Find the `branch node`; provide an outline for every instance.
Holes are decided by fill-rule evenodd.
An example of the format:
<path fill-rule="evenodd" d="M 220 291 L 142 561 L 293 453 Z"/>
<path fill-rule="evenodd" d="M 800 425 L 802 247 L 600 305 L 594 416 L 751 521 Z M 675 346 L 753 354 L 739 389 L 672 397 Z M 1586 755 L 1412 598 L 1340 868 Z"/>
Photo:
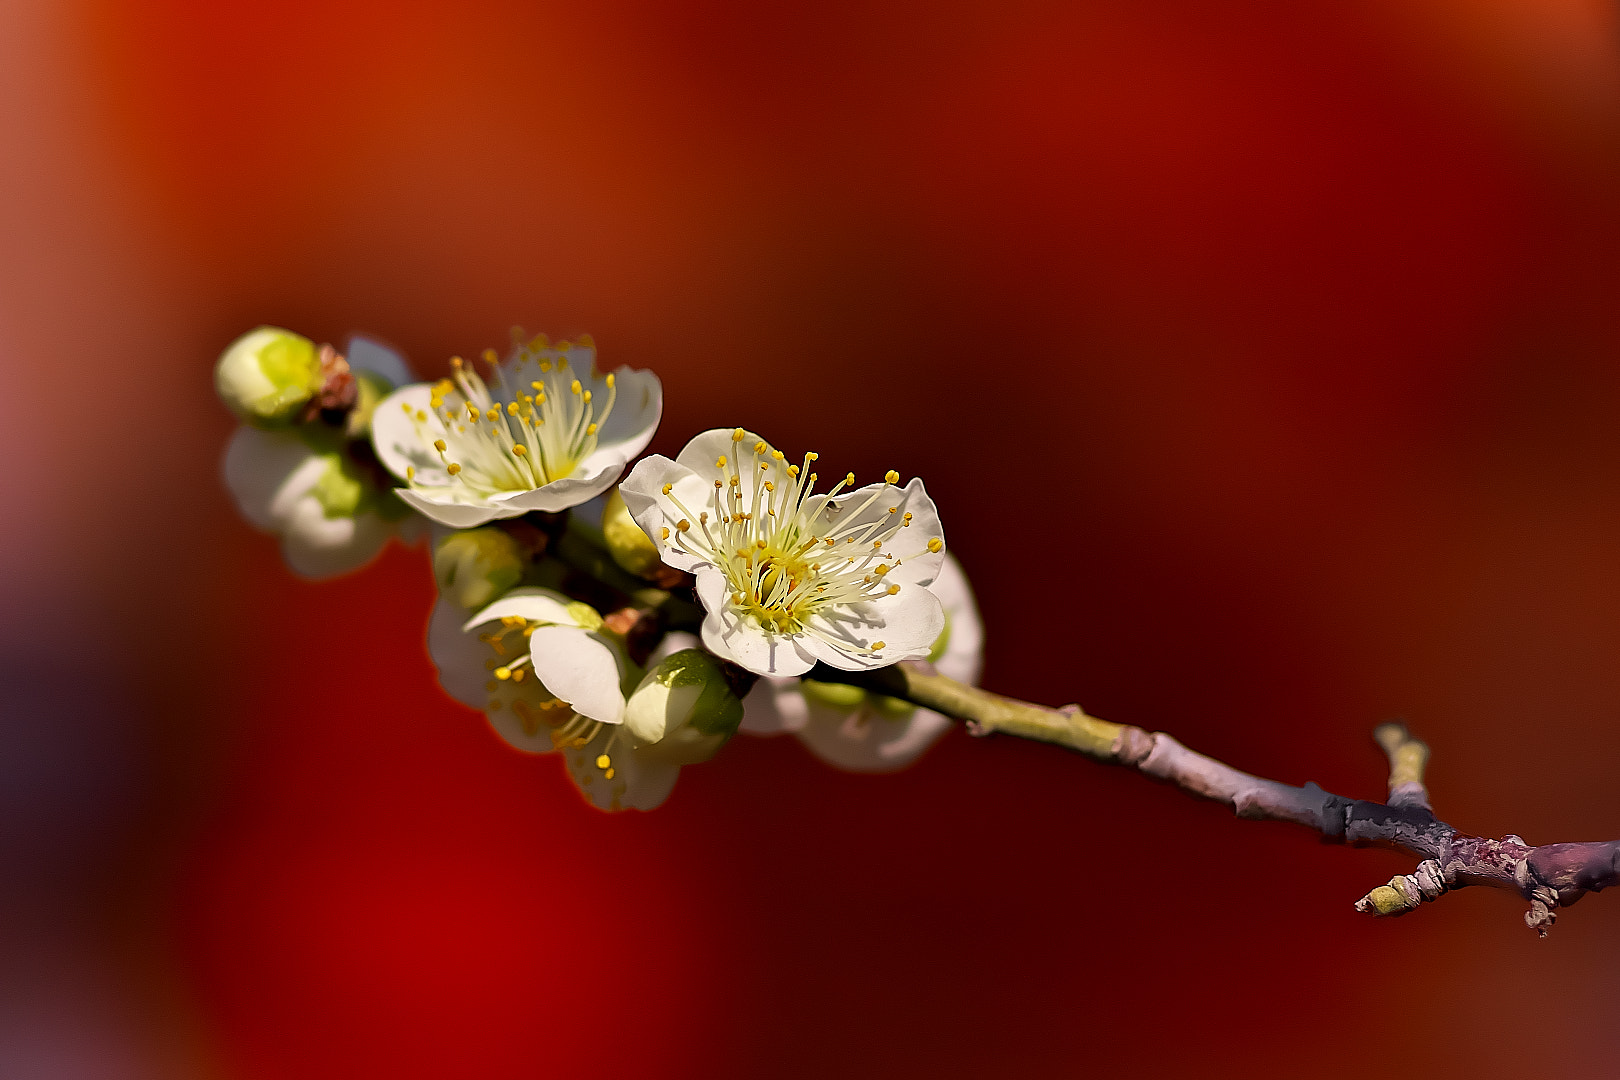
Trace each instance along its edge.
<path fill-rule="evenodd" d="M 1439 864 L 1433 860 L 1424 860 L 1411 875 L 1399 875 L 1391 879 L 1387 885 L 1376 888 L 1356 903 L 1356 910 L 1377 917 L 1398 917 L 1416 909 L 1424 903 L 1437 899 L 1450 888 Z"/>

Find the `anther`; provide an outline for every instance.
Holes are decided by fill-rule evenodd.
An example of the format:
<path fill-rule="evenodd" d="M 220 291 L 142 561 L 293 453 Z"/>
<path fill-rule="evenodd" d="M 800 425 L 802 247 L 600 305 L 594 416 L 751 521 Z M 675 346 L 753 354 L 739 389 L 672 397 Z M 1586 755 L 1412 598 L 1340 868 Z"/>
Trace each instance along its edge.
<path fill-rule="evenodd" d="M 461 470 L 461 465 L 457 463 L 449 463 L 446 470 L 449 475 L 454 476 L 458 474 Z"/>
<path fill-rule="evenodd" d="M 519 443 L 514 445 L 512 449 L 513 454 L 520 457 L 527 456 L 527 449 L 525 445 Z"/>
<path fill-rule="evenodd" d="M 886 642 L 880 640 L 872 644 L 871 649 L 874 651 L 880 650 L 886 647 Z"/>
<path fill-rule="evenodd" d="M 610 373 L 606 375 L 605 381 L 606 385 L 609 389 L 613 389 L 616 384 L 616 379 L 614 373 Z"/>
<path fill-rule="evenodd" d="M 598 769 L 606 770 L 611 767 L 611 760 L 610 756 L 606 754 L 597 756 L 595 764 Z"/>
<path fill-rule="evenodd" d="M 662 493 L 667 496 L 671 494 L 672 488 L 672 483 L 667 483 L 662 486 Z"/>
<path fill-rule="evenodd" d="M 851 471 L 846 474 L 845 483 L 850 486 L 855 486 L 855 474 Z"/>
<path fill-rule="evenodd" d="M 943 548 L 943 543 L 941 539 L 937 538 L 933 538 L 928 541 L 927 548 L 931 553 L 939 553 Z"/>
<path fill-rule="evenodd" d="M 741 442 L 746 436 L 745 430 L 739 427 L 733 430 L 732 441 L 735 442 Z"/>
<path fill-rule="evenodd" d="M 690 521 L 684 518 L 677 522 L 676 529 L 680 532 L 684 532 L 690 530 Z"/>
<path fill-rule="evenodd" d="M 433 445 L 438 452 L 442 453 L 446 451 L 447 445 L 445 441 L 441 439 L 435 441 Z"/>
<path fill-rule="evenodd" d="M 513 673 L 509 667 L 502 666 L 495 669 L 493 673 L 498 680 L 505 681 L 511 679 Z"/>
<path fill-rule="evenodd" d="M 887 595 L 896 595 L 900 590 L 900 586 L 896 584 L 888 586 Z"/>
<path fill-rule="evenodd" d="M 485 362 L 493 366 L 498 363 L 498 355 L 494 349 L 490 348 L 483 351 L 482 356 Z"/>
<path fill-rule="evenodd" d="M 579 396 L 582 392 L 582 385 L 579 380 L 576 379 L 571 382 L 570 391 L 574 394 Z"/>
<path fill-rule="evenodd" d="M 661 539 L 668 540 L 670 533 L 669 527 L 662 527 L 661 530 Z"/>
<path fill-rule="evenodd" d="M 717 457 L 714 467 L 722 469 L 726 467 L 727 463 L 727 458 L 724 454 Z"/>
<path fill-rule="evenodd" d="M 885 482 L 891 485 L 897 484 L 900 478 L 898 472 L 890 469 L 885 475 Z"/>

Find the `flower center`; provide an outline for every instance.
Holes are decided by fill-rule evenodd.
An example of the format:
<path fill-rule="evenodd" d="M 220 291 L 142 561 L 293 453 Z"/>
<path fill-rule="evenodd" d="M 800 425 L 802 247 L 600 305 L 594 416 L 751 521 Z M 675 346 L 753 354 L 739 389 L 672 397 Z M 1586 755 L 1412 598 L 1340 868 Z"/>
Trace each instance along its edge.
<path fill-rule="evenodd" d="M 415 423 L 418 437 L 439 456 L 451 478 L 449 485 L 481 498 L 503 492 L 531 490 L 572 475 L 580 462 L 596 450 L 600 428 L 610 415 L 616 398 L 615 375 L 605 375 L 606 401 L 596 400 L 590 370 L 579 376 L 569 365 L 568 341 L 549 348 L 543 335 L 520 347 L 510 386 L 493 350 L 483 353 L 493 378 L 493 387 L 459 357 L 452 358 L 452 376 L 433 385 L 430 407 L 442 426 L 429 424 L 427 413 L 404 406 Z M 412 488 L 432 487 L 418 481 L 412 469 L 406 479 Z"/>
<path fill-rule="evenodd" d="M 738 428 L 732 435 L 734 454 L 716 459 L 712 492 L 703 511 L 693 514 L 666 485 L 663 492 L 682 515 L 676 526 L 675 544 L 717 566 L 727 576 L 732 607 L 770 633 L 808 633 L 833 640 L 808 620 L 829 607 L 869 601 L 901 591 L 885 577 L 904 560 L 883 549 L 903 529 L 911 526 L 913 514 L 885 504 L 883 514 L 862 517 L 873 504 L 902 502 L 893 471 L 856 506 L 833 498 L 855 480 L 849 473 L 817 503 L 810 501 L 818 475 L 809 471 L 818 454 L 806 453 L 802 466 L 785 463 L 784 455 L 761 440 L 755 443 L 748 467 L 753 479 L 751 499 L 744 497 L 742 480 L 745 432 Z M 876 640 L 863 650 L 875 656 L 886 644 Z M 942 551 L 943 541 L 934 537 L 926 546 L 928 551 Z"/>

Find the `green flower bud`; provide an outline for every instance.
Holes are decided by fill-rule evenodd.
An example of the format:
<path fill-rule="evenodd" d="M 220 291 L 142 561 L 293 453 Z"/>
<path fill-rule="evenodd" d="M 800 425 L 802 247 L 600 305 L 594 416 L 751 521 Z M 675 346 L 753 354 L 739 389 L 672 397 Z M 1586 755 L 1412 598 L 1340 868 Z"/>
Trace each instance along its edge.
<path fill-rule="evenodd" d="M 474 610 L 484 607 L 518 584 L 523 575 L 524 563 L 520 547 L 511 535 L 499 528 L 485 527 L 454 532 L 443 538 L 436 546 L 433 558 L 435 578 L 442 594 L 465 609 Z"/>
<path fill-rule="evenodd" d="M 693 764 L 710 759 L 736 730 L 743 716 L 743 704 L 731 689 L 716 660 L 701 649 L 688 649 L 670 655 L 646 676 L 625 704 L 624 727 L 644 746 L 637 752 L 673 764 Z"/>
<path fill-rule="evenodd" d="M 617 487 L 607 497 L 602 520 L 602 531 L 612 558 L 623 569 L 632 574 L 643 575 L 661 564 L 661 559 L 654 543 L 634 521 Z"/>
<path fill-rule="evenodd" d="M 216 391 L 227 406 L 242 419 L 260 426 L 275 426 L 290 423 L 297 413 L 322 386 L 323 380 L 318 350 L 311 341 L 289 331 L 266 325 L 243 335 L 230 345 L 220 357 L 215 370 Z"/>

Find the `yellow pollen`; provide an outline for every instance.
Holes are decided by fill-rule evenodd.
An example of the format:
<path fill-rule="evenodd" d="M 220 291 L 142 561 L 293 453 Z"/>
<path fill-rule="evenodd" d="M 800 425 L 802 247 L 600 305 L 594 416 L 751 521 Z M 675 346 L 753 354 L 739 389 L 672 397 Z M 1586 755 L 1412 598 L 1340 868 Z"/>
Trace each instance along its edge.
<path fill-rule="evenodd" d="M 871 647 L 873 651 L 881 650 L 886 646 L 886 642 L 879 640 L 881 641 L 874 642 Z"/>
<path fill-rule="evenodd" d="M 427 418 L 427 414 L 419 409 L 415 414 L 415 419 L 419 422 L 425 422 Z"/>
<path fill-rule="evenodd" d="M 525 668 L 521 668 L 512 672 L 512 681 L 515 683 L 521 683 L 525 676 L 527 669 Z"/>
<path fill-rule="evenodd" d="M 662 488 L 662 493 L 667 496 L 672 492 L 672 483 L 665 483 Z"/>
<path fill-rule="evenodd" d="M 609 389 L 613 389 L 616 384 L 616 379 L 614 374 L 610 373 L 605 377 L 605 384 Z"/>
<path fill-rule="evenodd" d="M 732 436 L 732 442 L 742 442 L 746 437 L 745 429 L 739 428 L 734 429 Z"/>
<path fill-rule="evenodd" d="M 512 449 L 512 453 L 516 456 L 522 457 L 527 455 L 527 447 L 522 444 L 515 444 Z"/>
<path fill-rule="evenodd" d="M 898 507 L 890 507 L 887 512 L 890 514 L 898 513 Z"/>
<path fill-rule="evenodd" d="M 890 564 L 885 563 L 880 565 L 874 570 L 874 574 L 879 577 L 886 575 L 892 568 Z"/>
<path fill-rule="evenodd" d="M 571 382 L 570 389 L 573 394 L 578 395 L 582 394 L 582 386 L 579 380 L 576 379 Z"/>
<path fill-rule="evenodd" d="M 666 526 L 661 529 L 661 539 L 667 540 L 669 537 L 670 531 Z"/>
<path fill-rule="evenodd" d="M 594 422 L 587 425 L 587 430 L 586 428 L 587 435 L 595 435 L 598 429 L 598 425 Z"/>
<path fill-rule="evenodd" d="M 538 394 L 543 394 L 544 388 L 543 384 L 538 381 L 531 381 L 531 388 Z"/>
<path fill-rule="evenodd" d="M 483 351 L 482 356 L 486 363 L 493 365 L 498 364 L 498 355 L 493 348 L 488 348 Z"/>
<path fill-rule="evenodd" d="M 763 454 L 768 448 L 766 443 L 762 440 L 755 442 L 754 451 L 757 454 Z"/>
<path fill-rule="evenodd" d="M 774 492 L 775 486 L 772 481 L 766 481 L 764 486 L 768 492 Z"/>
<path fill-rule="evenodd" d="M 812 462 L 819 459 L 819 455 L 814 452 L 807 452 L 806 456 L 806 460 Z"/>
<path fill-rule="evenodd" d="M 790 476 L 796 479 L 799 474 L 800 470 L 797 465 L 790 465 L 786 468 Z"/>
<path fill-rule="evenodd" d="M 583 392 L 582 399 L 586 404 L 592 401 L 592 391 L 588 390 Z"/>
<path fill-rule="evenodd" d="M 684 518 L 677 522 L 676 529 L 680 532 L 684 532 L 690 530 L 690 521 Z"/>
<path fill-rule="evenodd" d="M 457 369 L 461 368 L 464 362 L 460 356 L 451 356 L 450 361 L 452 368 Z"/>
<path fill-rule="evenodd" d="M 720 455 L 716 460 L 715 464 L 716 468 L 725 468 L 727 464 L 727 457 L 724 455 Z"/>
<path fill-rule="evenodd" d="M 899 480 L 899 475 L 897 471 L 891 470 L 885 474 L 885 482 L 891 485 L 897 484 Z"/>
<path fill-rule="evenodd" d="M 903 525 L 909 525 L 913 518 L 913 512 L 906 512 L 903 516 Z"/>
<path fill-rule="evenodd" d="M 882 545 L 882 541 L 873 541 L 873 550 L 876 551 L 881 549 Z"/>
<path fill-rule="evenodd" d="M 511 679 L 513 673 L 510 668 L 503 666 L 495 668 L 494 674 L 497 679 L 504 681 Z"/>
<path fill-rule="evenodd" d="M 461 465 L 457 463 L 450 463 L 447 467 L 447 471 L 449 475 L 454 476 L 458 474 L 461 470 Z"/>
<path fill-rule="evenodd" d="M 414 466 L 407 466 L 406 471 L 406 477 L 408 481 L 414 479 L 415 471 Z"/>
<path fill-rule="evenodd" d="M 441 453 L 445 452 L 447 448 L 447 444 L 444 440 L 440 439 L 434 441 L 434 446 L 437 451 Z"/>
<path fill-rule="evenodd" d="M 499 409 L 491 407 L 485 415 L 486 420 L 492 423 L 496 421 L 499 416 Z"/>
<path fill-rule="evenodd" d="M 615 769 L 611 767 L 604 770 L 604 778 L 610 780 L 614 779 L 615 773 Z"/>
<path fill-rule="evenodd" d="M 508 403 L 506 412 L 510 416 L 516 416 L 519 411 L 519 406 L 516 401 Z"/>
<path fill-rule="evenodd" d="M 466 407 L 468 411 L 470 419 L 477 421 L 480 415 L 478 407 L 473 402 L 467 402 Z"/>
<path fill-rule="evenodd" d="M 943 548 L 943 542 L 938 538 L 933 538 L 928 541 L 927 548 L 931 553 L 939 553 Z"/>
<path fill-rule="evenodd" d="M 900 590 L 900 586 L 896 584 L 888 586 L 887 595 L 896 595 Z"/>
<path fill-rule="evenodd" d="M 852 471 L 846 474 L 845 483 L 850 486 L 854 486 L 855 482 L 855 475 Z"/>
<path fill-rule="evenodd" d="M 602 754 L 596 758 L 596 768 L 605 770 L 611 767 L 611 760 L 610 756 L 606 754 Z"/>

